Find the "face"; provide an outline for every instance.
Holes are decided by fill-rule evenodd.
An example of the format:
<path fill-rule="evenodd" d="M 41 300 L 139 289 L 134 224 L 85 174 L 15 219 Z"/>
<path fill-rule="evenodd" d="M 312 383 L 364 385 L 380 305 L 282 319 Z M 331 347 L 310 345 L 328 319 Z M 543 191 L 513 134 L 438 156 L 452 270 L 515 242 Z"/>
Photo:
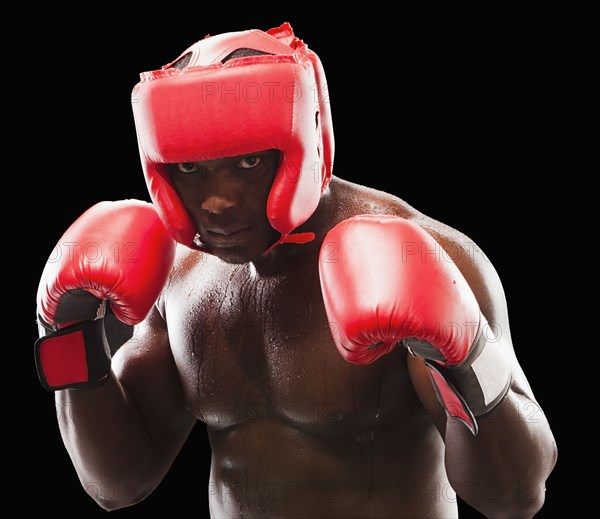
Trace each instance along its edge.
<path fill-rule="evenodd" d="M 267 150 L 244 155 L 204 161 L 174 164 L 169 165 L 172 180 L 177 192 L 195 224 L 201 242 L 217 257 L 229 263 L 245 263 L 256 259 L 280 237 L 280 233 L 271 227 L 267 217 L 266 209 L 267 199 L 278 167 L 279 155 L 278 150 Z"/>

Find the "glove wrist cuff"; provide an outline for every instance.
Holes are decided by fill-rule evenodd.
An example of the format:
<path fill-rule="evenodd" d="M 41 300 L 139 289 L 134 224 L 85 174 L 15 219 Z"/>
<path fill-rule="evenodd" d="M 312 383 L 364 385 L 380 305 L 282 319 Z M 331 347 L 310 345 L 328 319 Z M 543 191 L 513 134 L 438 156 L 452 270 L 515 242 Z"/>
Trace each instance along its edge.
<path fill-rule="evenodd" d="M 107 380 L 111 363 L 110 351 L 106 340 L 103 319 L 92 321 L 82 321 L 57 331 L 50 331 L 43 321 L 38 324 L 48 332 L 36 341 L 34 347 L 35 364 L 41 384 L 47 391 L 54 391 L 68 388 L 89 389 L 97 387 Z"/>
<path fill-rule="evenodd" d="M 64 389 L 91 389 L 101 386 L 108 378 L 111 366 L 111 358 L 120 347 L 133 336 L 134 327 L 121 322 L 116 318 L 109 305 L 106 305 L 106 309 L 102 311 L 102 316 L 93 320 L 84 320 L 61 329 L 57 330 L 40 318 L 38 320 L 40 335 L 34 346 L 35 365 L 42 386 L 49 391 Z"/>
<path fill-rule="evenodd" d="M 511 382 L 511 372 L 508 360 L 497 338 L 493 333 L 484 316 L 481 315 L 477 337 L 466 360 L 459 365 L 448 367 L 458 390 L 466 401 L 476 417 L 484 415 L 490 411 L 502 401 L 507 392 Z"/>
<path fill-rule="evenodd" d="M 473 434 L 477 434 L 478 427 L 476 419 L 490 412 L 503 401 L 508 391 L 512 378 L 509 362 L 497 338 L 491 330 L 483 314 L 480 319 L 477 336 L 465 361 L 458 365 L 452 366 L 443 366 L 437 362 L 426 359 L 426 364 L 438 398 L 450 415 L 463 421 Z"/>

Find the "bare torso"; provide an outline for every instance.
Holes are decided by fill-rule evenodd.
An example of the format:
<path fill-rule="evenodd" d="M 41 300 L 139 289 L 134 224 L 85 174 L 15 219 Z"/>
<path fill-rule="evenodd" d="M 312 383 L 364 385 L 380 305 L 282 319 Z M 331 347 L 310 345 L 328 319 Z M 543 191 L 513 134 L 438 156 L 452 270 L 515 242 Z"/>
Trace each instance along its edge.
<path fill-rule="evenodd" d="M 205 254 L 180 250 L 176 269 L 160 301 L 160 311 L 167 323 L 172 353 L 181 378 L 188 411 L 207 424 L 212 453 L 209 495 L 212 518 L 336 517 L 353 518 L 456 517 L 455 496 L 444 471 L 444 444 L 429 412 L 425 410 L 411 383 L 406 350 L 399 348 L 370 365 L 357 366 L 344 361 L 334 345 L 322 299 L 318 270 L 318 251 L 323 232 L 313 244 L 305 245 L 300 260 L 270 275 L 259 274 L 252 264 L 232 265 Z M 345 202 L 343 210 L 329 211 L 324 232 L 340 220 L 361 212 L 391 213 L 411 217 L 411 209 L 393 197 L 338 181 L 332 183 L 332 194 Z"/>

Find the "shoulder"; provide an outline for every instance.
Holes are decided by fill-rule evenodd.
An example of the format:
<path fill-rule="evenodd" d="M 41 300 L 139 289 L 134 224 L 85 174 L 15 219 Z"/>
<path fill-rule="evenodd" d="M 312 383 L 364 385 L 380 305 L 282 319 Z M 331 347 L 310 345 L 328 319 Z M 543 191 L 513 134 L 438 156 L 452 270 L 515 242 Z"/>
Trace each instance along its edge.
<path fill-rule="evenodd" d="M 453 256 L 457 255 L 464 256 L 463 251 L 472 249 L 476 247 L 474 241 L 458 230 L 444 223 L 429 216 L 399 197 L 387 192 L 334 177 L 330 185 L 329 196 L 331 205 L 337 208 L 334 220 L 338 221 L 362 214 L 372 214 L 391 215 L 410 220 L 420 226 L 433 236 L 442 246 L 453 250 L 446 251 Z"/>
<path fill-rule="evenodd" d="M 188 247 L 178 243 L 176 246 L 175 256 L 172 268 L 166 283 L 157 300 L 155 305 L 159 314 L 164 320 L 166 315 L 165 306 L 167 301 L 173 295 L 177 296 L 182 287 L 189 286 L 190 281 L 193 281 L 193 286 L 198 286 L 202 285 L 203 281 L 209 282 L 207 278 L 219 268 L 219 262 L 211 255 L 200 251 L 194 250 Z"/>
<path fill-rule="evenodd" d="M 491 263 L 477 243 L 463 232 L 429 216 L 399 197 L 383 191 L 349 182 L 334 176 L 331 186 L 331 194 L 333 205 L 340 208 L 335 219 L 340 221 L 360 214 L 372 214 L 391 215 L 407 219 L 417 224 L 434 237 L 440 247 L 438 254 L 455 262 L 460 266 L 474 265 L 488 272 Z"/>
<path fill-rule="evenodd" d="M 418 212 L 411 206 L 407 202 L 396 196 L 384 191 L 351 182 L 338 177 L 333 177 L 327 195 L 330 199 L 332 207 L 339 208 L 335 220 L 342 220 L 360 214 L 387 214 L 394 215 L 405 218 L 413 218 Z"/>
<path fill-rule="evenodd" d="M 199 251 L 178 243 L 176 246 L 175 256 L 172 269 L 166 287 L 167 290 L 186 281 L 191 277 L 194 279 L 195 284 L 201 284 L 205 277 L 212 277 L 216 275 L 221 275 L 223 271 L 230 269 L 230 266 L 218 259 L 213 255 L 205 252 Z"/>
<path fill-rule="evenodd" d="M 178 243 L 176 246 L 175 257 L 171 274 L 169 278 L 169 284 L 176 282 L 181 278 L 188 276 L 192 272 L 199 266 L 204 265 L 210 260 L 211 256 L 207 254 L 190 248 Z"/>

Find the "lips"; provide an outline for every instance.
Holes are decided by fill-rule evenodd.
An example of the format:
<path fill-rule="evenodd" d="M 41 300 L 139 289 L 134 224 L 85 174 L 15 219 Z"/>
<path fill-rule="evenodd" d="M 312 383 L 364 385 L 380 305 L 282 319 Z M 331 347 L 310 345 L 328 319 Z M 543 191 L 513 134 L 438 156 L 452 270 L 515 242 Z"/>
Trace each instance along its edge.
<path fill-rule="evenodd" d="M 201 233 L 202 241 L 210 245 L 237 243 L 244 240 L 250 232 L 251 228 L 246 226 L 245 228 L 233 229 L 228 229 L 218 228 L 208 229 Z"/>

